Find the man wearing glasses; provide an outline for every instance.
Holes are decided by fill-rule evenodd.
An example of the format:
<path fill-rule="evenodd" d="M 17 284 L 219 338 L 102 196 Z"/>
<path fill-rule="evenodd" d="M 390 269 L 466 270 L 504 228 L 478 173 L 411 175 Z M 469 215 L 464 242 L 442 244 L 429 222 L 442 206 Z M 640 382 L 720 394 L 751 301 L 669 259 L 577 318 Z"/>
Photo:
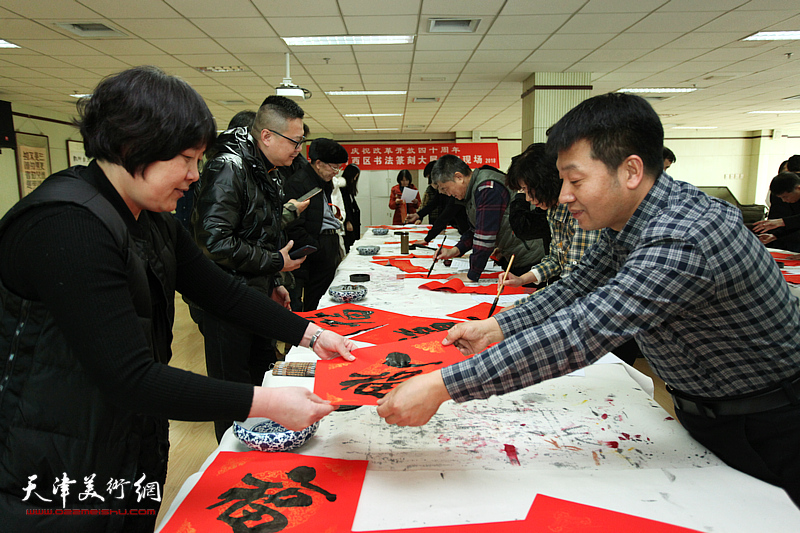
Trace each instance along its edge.
<path fill-rule="evenodd" d="M 317 188 L 322 188 L 322 192 L 312 197 L 309 205 L 296 222 L 287 227 L 288 236 L 294 240 L 296 249 L 309 244 L 317 249 L 295 273 L 294 311 L 300 310 L 297 304 L 300 288 L 304 289 L 302 310 L 306 311 L 315 310 L 321 298 L 325 293 L 333 279 L 340 259 L 338 231 L 341 227 L 341 215 L 337 215 L 336 210 L 331 201 L 333 186 L 332 180 L 348 160 L 348 154 L 340 144 L 330 139 L 321 138 L 312 140 L 309 149 L 310 164 L 303 167 L 290 178 L 286 185 L 285 198 L 297 198 Z"/>
<path fill-rule="evenodd" d="M 284 236 L 283 225 L 295 219 L 309 203 L 291 200 L 284 205 L 284 179 L 277 167 L 288 167 L 298 155 L 304 142 L 303 123 L 304 111 L 292 100 L 279 96 L 268 96 L 262 104 L 251 127 L 232 128 L 219 135 L 216 143 L 207 153 L 208 160 L 202 172 L 192 221 L 196 242 L 206 255 L 239 280 L 269 295 L 280 304 L 290 309 L 290 294 L 282 285 L 280 272 L 296 271 L 304 259 L 291 259 L 288 255 L 294 244 Z M 269 366 L 276 361 L 275 341 L 236 326 L 217 316 L 205 314 L 203 328 L 208 376 L 231 381 L 260 385 Z M 215 421 L 216 436 L 219 441 L 232 421 Z"/>

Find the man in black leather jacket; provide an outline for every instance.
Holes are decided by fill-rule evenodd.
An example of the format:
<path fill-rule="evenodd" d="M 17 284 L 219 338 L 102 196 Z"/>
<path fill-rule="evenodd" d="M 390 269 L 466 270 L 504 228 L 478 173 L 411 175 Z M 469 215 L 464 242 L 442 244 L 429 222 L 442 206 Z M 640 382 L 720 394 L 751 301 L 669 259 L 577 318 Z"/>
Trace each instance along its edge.
<path fill-rule="evenodd" d="M 285 239 L 282 228 L 286 218 L 296 218 L 297 212 L 309 204 L 293 202 L 283 208 L 283 179 L 277 167 L 290 165 L 298 154 L 304 141 L 302 120 L 305 112 L 293 101 L 281 96 L 270 96 L 262 104 L 250 129 L 242 127 L 226 131 L 219 135 L 202 173 L 192 220 L 197 243 L 207 256 L 244 283 L 269 295 L 280 304 L 290 309 L 290 295 L 280 282 L 280 273 L 297 269 L 303 260 L 293 260 L 288 257 L 293 244 Z M 225 380 L 260 385 L 269 366 L 276 361 L 274 341 L 255 335 L 207 312 L 204 318 L 204 331 L 207 372 L 209 376 Z M 214 421 L 218 441 L 232 422 Z"/>
<path fill-rule="evenodd" d="M 299 290 L 304 288 L 302 310 L 307 311 L 315 310 L 321 298 L 325 294 L 335 275 L 336 269 L 340 261 L 339 236 L 337 232 L 341 225 L 331 201 L 332 181 L 341 168 L 348 160 L 348 152 L 338 143 L 328 138 L 319 138 L 313 140 L 309 148 L 309 163 L 295 173 L 287 182 L 284 198 L 297 198 L 319 187 L 323 191 L 311 198 L 309 206 L 299 217 L 297 222 L 287 228 L 287 232 L 298 247 L 309 245 L 314 246 L 317 250 L 309 256 L 304 265 L 295 272 L 296 291 L 293 298 L 297 304 Z"/>

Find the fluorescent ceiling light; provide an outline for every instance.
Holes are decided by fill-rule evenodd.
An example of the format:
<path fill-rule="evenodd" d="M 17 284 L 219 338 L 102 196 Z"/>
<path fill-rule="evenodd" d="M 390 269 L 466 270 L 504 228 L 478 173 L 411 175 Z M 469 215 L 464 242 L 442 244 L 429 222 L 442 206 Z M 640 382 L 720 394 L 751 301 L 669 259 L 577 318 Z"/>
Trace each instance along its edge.
<path fill-rule="evenodd" d="M 90 93 L 74 93 L 76 94 L 72 94 L 69 96 L 76 98 L 85 98 L 90 97 L 93 95 Z"/>
<path fill-rule="evenodd" d="M 717 127 L 715 126 L 673 126 L 672 129 L 685 129 L 702 130 L 717 129 Z"/>
<path fill-rule="evenodd" d="M 765 111 L 751 111 L 747 113 L 750 114 L 795 114 L 800 113 L 800 110 L 785 110 L 781 111 L 775 110 L 769 110 Z"/>
<path fill-rule="evenodd" d="M 404 95 L 408 92 L 403 90 L 404 91 L 374 90 L 360 90 L 346 91 L 343 90 L 339 91 L 326 91 L 325 94 L 331 96 L 351 96 L 374 95 Z"/>
<path fill-rule="evenodd" d="M 800 31 L 766 31 L 764 32 L 758 32 L 743 39 L 743 41 L 764 40 L 800 40 Z"/>
<path fill-rule="evenodd" d="M 398 128 L 357 128 L 359 129 L 354 128 L 354 131 L 397 131 L 400 129 Z"/>
<path fill-rule="evenodd" d="M 217 73 L 240 72 L 246 72 L 249 70 L 243 66 L 204 66 L 202 67 L 195 67 L 197 71 L 204 72 Z"/>
<path fill-rule="evenodd" d="M 14 44 L 4 40 L 0 39 L 0 48 L 20 48 L 20 46 Z"/>
<path fill-rule="evenodd" d="M 370 45 L 393 44 L 410 44 L 414 42 L 414 35 L 389 35 L 367 36 L 359 36 L 341 35 L 339 36 L 321 36 L 299 37 L 291 37 L 283 38 L 287 45 L 292 46 L 310 46 L 333 45 Z"/>
<path fill-rule="evenodd" d="M 685 93 L 692 92 L 698 90 L 695 88 L 625 88 L 617 91 L 617 92 L 632 93 L 640 93 L 644 94 L 649 93 Z"/>
<path fill-rule="evenodd" d="M 400 113 L 363 113 L 361 114 L 344 114 L 343 117 L 399 117 L 404 115 Z"/>

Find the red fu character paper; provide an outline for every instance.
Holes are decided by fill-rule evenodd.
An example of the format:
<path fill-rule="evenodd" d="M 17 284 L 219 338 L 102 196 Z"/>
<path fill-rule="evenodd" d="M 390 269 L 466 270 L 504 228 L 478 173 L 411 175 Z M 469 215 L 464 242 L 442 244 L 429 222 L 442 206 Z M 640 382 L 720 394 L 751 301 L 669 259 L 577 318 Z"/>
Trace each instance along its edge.
<path fill-rule="evenodd" d="M 393 321 L 403 321 L 407 316 L 383 310 L 370 308 L 354 304 L 342 304 L 318 310 L 295 313 L 309 320 L 320 326 L 345 336 L 388 324 Z"/>
<path fill-rule="evenodd" d="M 162 530 L 163 533 L 179 533 L 195 531 L 206 533 L 229 533 L 249 530 L 254 533 L 351 531 L 368 462 L 307 456 L 289 453 L 267 453 L 255 452 L 220 452 Z"/>
<path fill-rule="evenodd" d="M 337 405 L 377 405 L 377 400 L 383 397 L 399 384 L 415 376 L 445 367 L 466 359 L 454 346 L 443 346 L 441 342 L 447 333 L 438 333 L 419 339 L 390 343 L 354 350 L 356 361 L 347 362 L 340 358 L 326 361 L 318 361 L 316 366 L 314 392 L 319 396 Z"/>

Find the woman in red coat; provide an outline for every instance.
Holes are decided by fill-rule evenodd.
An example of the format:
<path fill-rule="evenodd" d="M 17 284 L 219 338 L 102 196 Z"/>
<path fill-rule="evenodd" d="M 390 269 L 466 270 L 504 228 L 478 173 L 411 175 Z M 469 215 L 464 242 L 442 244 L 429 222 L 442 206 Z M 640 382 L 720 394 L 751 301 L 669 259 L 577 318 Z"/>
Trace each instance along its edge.
<path fill-rule="evenodd" d="M 408 170 L 404 169 L 398 173 L 397 180 L 398 185 L 393 186 L 390 193 L 389 207 L 394 210 L 394 214 L 392 224 L 404 224 L 407 215 L 415 213 L 421 202 L 418 192 L 412 203 L 406 204 L 402 199 L 403 191 L 405 187 L 409 187 L 414 190 L 418 189 L 411 183 L 412 178 L 411 174 Z"/>

